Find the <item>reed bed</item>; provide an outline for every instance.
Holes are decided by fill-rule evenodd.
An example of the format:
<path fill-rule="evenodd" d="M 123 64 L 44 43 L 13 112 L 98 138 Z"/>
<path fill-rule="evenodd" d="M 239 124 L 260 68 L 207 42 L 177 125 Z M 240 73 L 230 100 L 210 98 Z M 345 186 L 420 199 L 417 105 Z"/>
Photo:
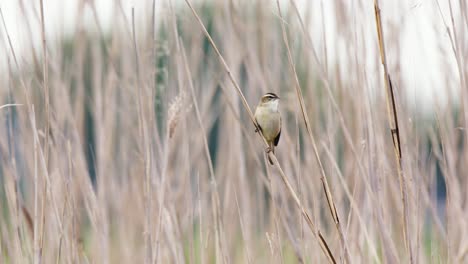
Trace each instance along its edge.
<path fill-rule="evenodd" d="M 112 5 L 112 26 L 107 30 L 100 20 L 98 6 L 85 0 L 77 5 L 78 22 L 73 32 L 51 39 L 47 33 L 47 0 L 37 4 L 37 16 L 31 16 L 23 6 L 25 31 L 39 33 L 41 42 L 37 45 L 31 40 L 29 52 L 20 51 L 9 38 L 13 29 L 4 22 L 5 9 L 1 9 L 0 52 L 5 59 L 5 70 L 0 73 L 0 183 L 0 263 L 463 263 L 468 261 L 468 184 L 467 109 L 468 7 L 464 1 L 426 2 L 407 8 L 404 3 L 396 2 L 403 16 L 417 16 L 418 7 L 433 10 L 436 54 L 439 70 L 436 76 L 415 75 L 408 80 L 408 68 L 401 56 L 407 53 L 401 39 L 406 23 L 392 17 L 390 1 L 358 1 L 352 4 L 336 0 L 329 6 L 320 1 L 300 4 L 295 1 L 204 1 L 188 0 L 142 1 L 129 11 L 118 1 Z M 265 141 L 253 122 L 252 112 L 262 94 L 273 91 L 281 96 L 282 134 L 276 153 L 265 154 Z M 420 78 L 427 78 L 443 84 L 446 96 L 420 104 L 408 97 Z M 87 11 L 92 13 L 92 27 L 82 19 Z M 270 155 L 275 164 L 270 166 L 265 155 Z"/>

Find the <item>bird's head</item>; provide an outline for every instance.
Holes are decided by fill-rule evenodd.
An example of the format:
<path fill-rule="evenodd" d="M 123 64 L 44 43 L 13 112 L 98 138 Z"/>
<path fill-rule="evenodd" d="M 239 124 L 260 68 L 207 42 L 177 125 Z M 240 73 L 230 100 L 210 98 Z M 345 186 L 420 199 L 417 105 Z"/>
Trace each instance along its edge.
<path fill-rule="evenodd" d="M 274 110 L 277 111 L 280 98 L 274 93 L 269 92 L 262 96 L 260 104 L 265 107 L 270 107 Z"/>

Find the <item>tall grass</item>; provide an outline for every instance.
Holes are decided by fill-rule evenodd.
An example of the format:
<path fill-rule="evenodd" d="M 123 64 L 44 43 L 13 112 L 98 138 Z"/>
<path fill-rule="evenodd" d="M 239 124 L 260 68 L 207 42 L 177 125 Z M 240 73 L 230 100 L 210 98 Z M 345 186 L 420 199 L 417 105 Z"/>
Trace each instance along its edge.
<path fill-rule="evenodd" d="M 45 25 L 48 17 L 40 12 L 42 47 L 25 56 L 18 56 L 19 49 L 9 40 L 12 29 L 2 22 L 2 37 L 8 69 L 1 73 L 0 140 L 0 263 L 425 263 L 463 263 L 468 261 L 468 196 L 466 130 L 466 83 L 468 72 L 462 60 L 468 56 L 468 11 L 465 2 L 450 2 L 449 9 L 434 1 L 434 10 L 440 20 L 435 22 L 434 31 L 441 27 L 449 33 L 436 40 L 452 49 L 439 49 L 440 65 L 457 65 L 443 68 L 439 76 L 458 96 L 428 108 L 433 112 L 422 113 L 405 97 L 412 84 L 403 78 L 399 34 L 403 29 L 403 24 L 392 24 L 386 12 L 387 1 L 374 1 L 349 4 L 334 0 L 335 40 L 327 39 L 328 18 L 321 3 L 311 2 L 308 11 L 301 10 L 296 1 L 169 1 L 146 1 L 144 14 L 132 9 L 130 17 L 120 4 L 115 5 L 112 28 L 109 32 L 103 30 L 96 7 L 88 2 L 79 5 L 77 15 L 91 9 L 97 32 L 78 22 L 72 34 L 54 42 L 47 38 Z M 252 112 L 261 95 L 270 91 L 280 94 L 283 123 L 281 138 L 276 154 L 269 153 L 276 166 L 269 166 L 264 150 L 265 143 L 252 121 Z M 28 26 L 35 18 L 25 15 Z M 47 10 L 47 0 L 38 6 Z M 322 19 L 310 19 L 319 13 Z"/>

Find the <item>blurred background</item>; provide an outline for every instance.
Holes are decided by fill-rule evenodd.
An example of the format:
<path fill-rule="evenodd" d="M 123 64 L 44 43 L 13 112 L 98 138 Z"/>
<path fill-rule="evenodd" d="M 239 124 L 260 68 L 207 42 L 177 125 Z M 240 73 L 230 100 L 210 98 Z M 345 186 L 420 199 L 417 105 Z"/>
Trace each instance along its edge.
<path fill-rule="evenodd" d="M 185 0 L 148 1 L 72 1 L 44 0 L 41 16 L 41 1 L 3 0 L 0 4 L 0 183 L 0 258 L 3 263 L 129 263 L 315 263 L 327 261 L 315 234 L 322 233 L 338 263 L 463 263 L 468 261 L 468 195 L 466 131 L 468 93 L 468 3 L 461 1 L 379 1 L 389 74 L 394 88 L 401 143 L 402 168 L 407 206 L 406 233 L 400 181 L 387 114 L 387 99 L 378 42 L 373 1 L 280 1 L 268 0 L 190 1 L 222 54 L 253 111 L 263 93 L 274 92 L 281 96 L 282 134 L 276 155 L 286 176 L 315 225 L 311 231 L 276 168 L 266 162 L 263 145 L 237 92 Z M 329 209 L 320 177 L 327 177 L 343 231 L 338 231 Z M 296 89 L 296 74 L 311 126 L 311 135 L 306 128 Z M 290 48 L 296 72 L 291 71 L 283 33 Z"/>

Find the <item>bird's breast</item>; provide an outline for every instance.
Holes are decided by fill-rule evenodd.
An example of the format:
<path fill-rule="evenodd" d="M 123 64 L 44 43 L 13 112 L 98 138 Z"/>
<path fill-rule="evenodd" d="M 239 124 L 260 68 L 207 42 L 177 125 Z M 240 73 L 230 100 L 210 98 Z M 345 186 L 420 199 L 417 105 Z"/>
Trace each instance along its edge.
<path fill-rule="evenodd" d="M 265 139 L 269 141 L 273 141 L 276 137 L 280 131 L 281 127 L 281 122 L 280 115 L 278 111 L 271 111 L 270 109 L 266 108 L 260 108 L 256 110 L 255 116 L 256 118 L 259 126 L 261 127 L 263 135 L 264 135 Z"/>

